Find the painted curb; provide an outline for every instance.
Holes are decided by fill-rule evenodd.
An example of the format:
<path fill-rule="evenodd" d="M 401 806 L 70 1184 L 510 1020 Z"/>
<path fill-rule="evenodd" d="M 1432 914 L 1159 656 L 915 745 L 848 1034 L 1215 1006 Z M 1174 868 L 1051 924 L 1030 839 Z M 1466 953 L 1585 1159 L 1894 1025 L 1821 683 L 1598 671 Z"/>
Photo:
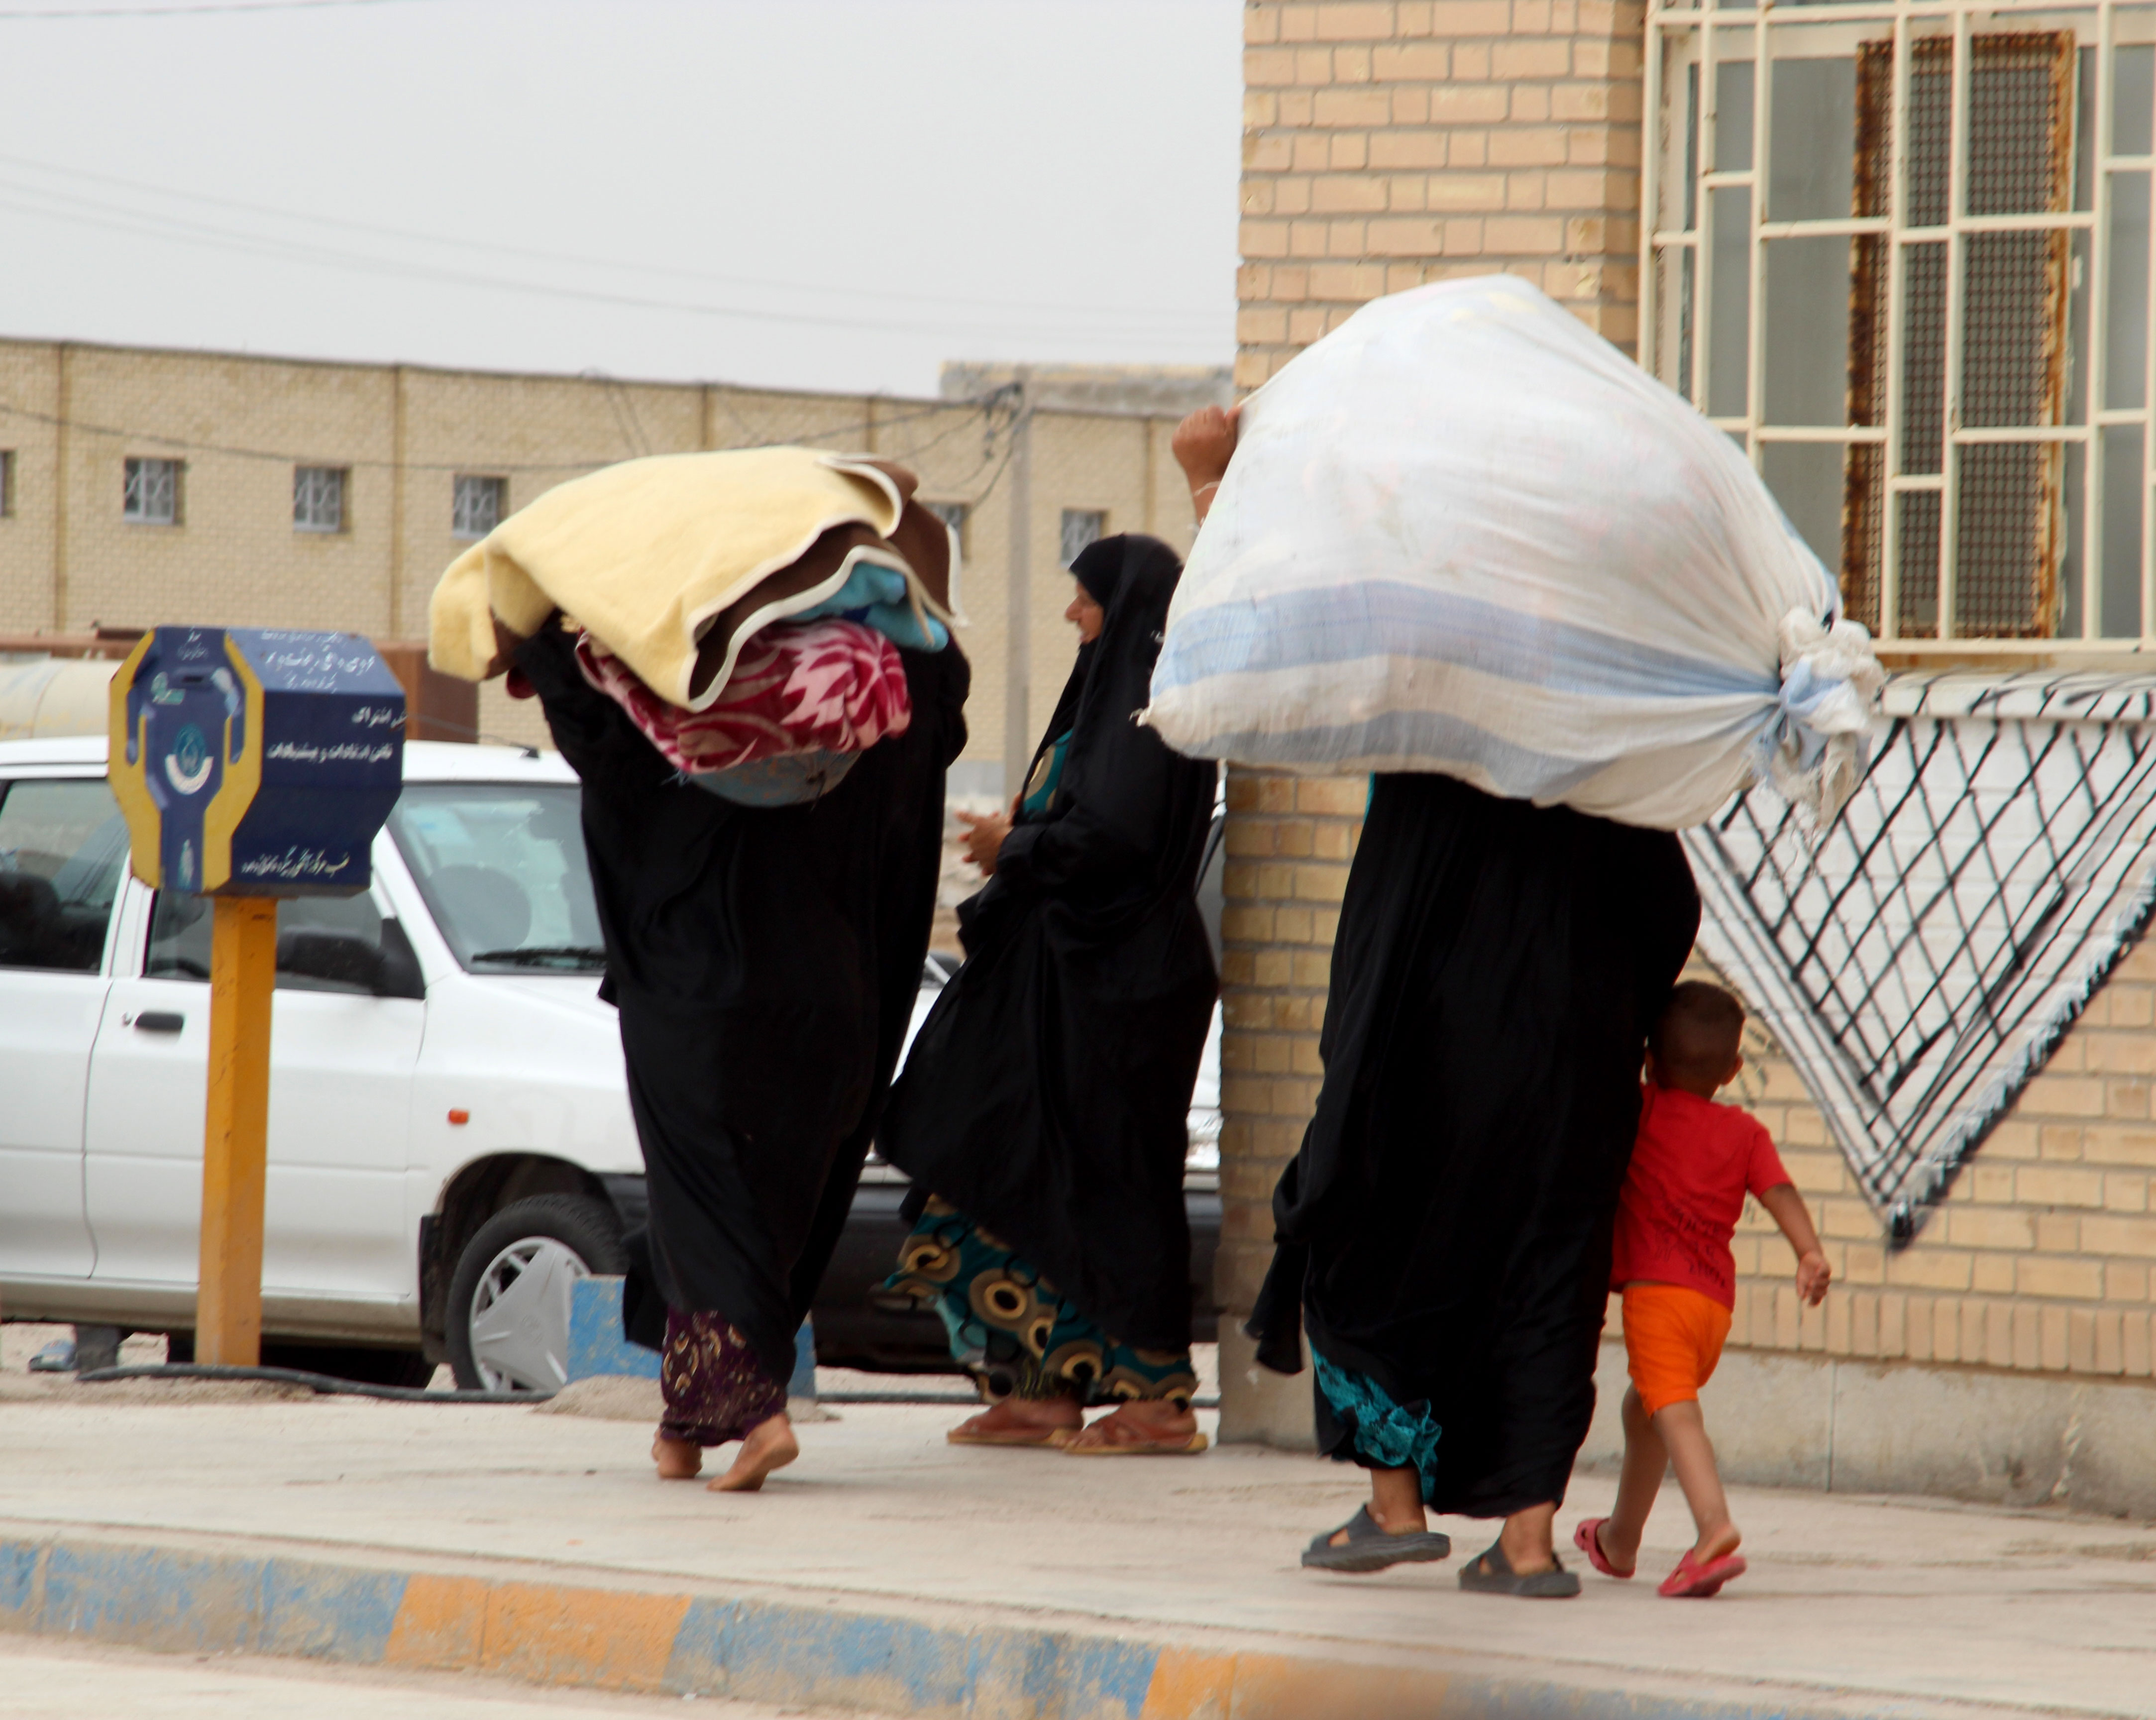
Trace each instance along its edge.
<path fill-rule="evenodd" d="M 975 1720 L 1394 1720 L 1501 1716 L 1505 1720 L 1843 1720 L 1857 1709 L 1830 1698 L 1791 1703 L 1764 1692 L 1737 1701 L 1259 1651 L 1204 1651 L 1100 1632 L 1005 1625 L 948 1626 L 802 1602 L 381 1569 L 273 1553 L 208 1551 L 55 1534 L 37 1538 L 0 1533 L 0 1631 L 194 1654 L 231 1651 L 430 1671 L 476 1671 L 548 1686 L 737 1699 Z M 1920 1712 L 1925 1705 L 1891 1699 L 1865 1708 Z"/>

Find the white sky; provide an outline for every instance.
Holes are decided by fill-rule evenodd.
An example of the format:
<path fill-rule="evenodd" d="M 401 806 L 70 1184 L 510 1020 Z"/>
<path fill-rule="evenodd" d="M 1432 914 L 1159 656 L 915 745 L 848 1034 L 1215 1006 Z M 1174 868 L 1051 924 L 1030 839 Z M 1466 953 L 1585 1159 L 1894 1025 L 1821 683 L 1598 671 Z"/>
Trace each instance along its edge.
<path fill-rule="evenodd" d="M 1223 364 L 1231 360 L 1240 96 L 1240 0 L 340 0 L 255 11 L 92 18 L 101 8 L 187 8 L 203 0 L 0 0 L 0 334 L 450 365 L 930 393 L 944 357 Z"/>

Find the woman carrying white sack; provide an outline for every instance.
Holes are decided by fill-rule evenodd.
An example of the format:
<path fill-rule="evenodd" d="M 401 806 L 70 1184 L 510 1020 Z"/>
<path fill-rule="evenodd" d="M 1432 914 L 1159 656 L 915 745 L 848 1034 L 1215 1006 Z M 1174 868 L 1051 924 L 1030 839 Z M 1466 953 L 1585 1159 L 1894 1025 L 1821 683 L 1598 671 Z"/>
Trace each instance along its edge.
<path fill-rule="evenodd" d="M 1578 1592 L 1553 1552 L 1551 1525 L 1590 1419 L 1614 1210 L 1637 1127 L 1643 1043 L 1691 948 L 1700 906 L 1675 830 L 1707 819 L 1755 773 L 1769 777 L 1815 824 L 1829 821 L 1862 773 L 1880 675 L 1862 628 L 1840 620 L 1840 593 L 1732 443 L 1689 407 L 1526 283 L 1499 276 L 1424 288 L 1370 304 L 1231 413 L 1194 413 L 1175 442 L 1204 523 L 1173 606 L 1146 718 L 1178 750 L 1260 767 L 1375 777 L 1340 916 L 1321 1045 L 1326 1075 L 1312 1124 L 1276 1192 L 1276 1257 L 1248 1327 L 1265 1365 L 1298 1373 L 1308 1332 L 1321 1449 L 1372 1470 L 1371 1504 L 1304 1552 L 1306 1566 L 1363 1572 L 1449 1553 L 1427 1511 L 1504 1519 L 1497 1540 L 1460 1571 L 1463 1589 L 1540 1599 Z"/>

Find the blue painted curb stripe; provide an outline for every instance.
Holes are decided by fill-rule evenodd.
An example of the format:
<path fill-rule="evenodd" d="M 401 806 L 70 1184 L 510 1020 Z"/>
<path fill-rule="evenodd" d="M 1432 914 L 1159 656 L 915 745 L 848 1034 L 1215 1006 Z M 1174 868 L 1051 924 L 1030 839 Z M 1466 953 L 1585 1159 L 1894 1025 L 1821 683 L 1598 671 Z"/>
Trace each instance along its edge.
<path fill-rule="evenodd" d="M 444 1667 L 506 1671 L 547 1684 L 629 1688 L 976 1720 L 1285 1720 L 1307 1715 L 1329 1720 L 1822 1720 L 1846 1708 L 1762 1695 L 1748 1699 L 1689 1698 L 1557 1683 L 1531 1674 L 1514 1678 L 1245 1651 L 1218 1652 L 1050 1628 L 952 1626 L 788 1602 L 584 1589 L 508 1577 L 424 1577 L 311 1559 L 119 1544 L 58 1534 L 36 1539 L 0 1536 L 0 1631 L 80 1637 L 148 1649 L 251 1652 L 368 1665 L 384 1662 L 408 1595 L 415 1620 L 428 1611 L 424 1592 L 453 1596 L 426 1662 Z M 668 1617 L 671 1649 L 640 1671 L 609 1663 L 613 1629 L 555 1636 L 536 1615 L 576 1614 L 579 1598 L 621 1601 L 626 1620 L 645 1610 Z M 439 1652 L 457 1632 L 462 1646 Z"/>

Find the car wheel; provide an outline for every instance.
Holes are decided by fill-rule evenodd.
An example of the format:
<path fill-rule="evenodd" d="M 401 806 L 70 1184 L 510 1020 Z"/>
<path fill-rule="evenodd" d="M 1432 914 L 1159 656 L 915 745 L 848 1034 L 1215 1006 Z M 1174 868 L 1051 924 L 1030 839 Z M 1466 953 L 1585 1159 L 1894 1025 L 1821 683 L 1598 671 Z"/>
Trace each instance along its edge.
<path fill-rule="evenodd" d="M 465 1245 L 451 1281 L 445 1335 L 450 1364 L 459 1388 L 551 1394 L 566 1384 L 572 1286 L 580 1277 L 622 1273 L 627 1261 L 614 1215 L 606 1204 L 588 1196 L 544 1195 L 516 1201 L 490 1218 Z"/>

